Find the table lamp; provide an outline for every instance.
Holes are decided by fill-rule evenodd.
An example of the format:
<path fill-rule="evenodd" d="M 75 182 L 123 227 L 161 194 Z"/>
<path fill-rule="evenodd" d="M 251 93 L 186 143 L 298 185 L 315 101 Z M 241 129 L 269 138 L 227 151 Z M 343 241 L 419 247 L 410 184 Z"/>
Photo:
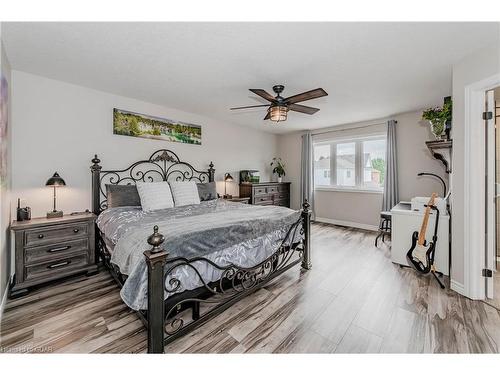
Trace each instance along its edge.
<path fill-rule="evenodd" d="M 52 186 L 54 190 L 53 191 L 53 211 L 47 213 L 47 218 L 56 218 L 61 217 L 63 216 L 63 212 L 56 209 L 56 188 L 62 186 L 66 186 L 65 181 L 61 178 L 57 172 L 55 172 L 53 176 L 48 179 L 45 185 L 48 186 Z"/>
<path fill-rule="evenodd" d="M 228 198 L 232 198 L 232 195 L 228 195 L 227 192 L 227 182 L 231 182 L 233 181 L 233 177 L 228 173 L 226 173 L 224 177 L 225 187 L 225 193 L 223 197 L 223 198 L 228 199 Z"/>

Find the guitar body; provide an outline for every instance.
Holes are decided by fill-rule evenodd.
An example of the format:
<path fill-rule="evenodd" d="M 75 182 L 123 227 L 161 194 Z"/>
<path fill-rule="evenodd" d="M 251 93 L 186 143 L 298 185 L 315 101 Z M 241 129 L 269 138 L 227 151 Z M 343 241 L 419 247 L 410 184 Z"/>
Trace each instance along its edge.
<path fill-rule="evenodd" d="M 418 245 L 419 232 L 415 231 L 412 236 L 412 244 L 406 255 L 407 260 L 409 265 L 419 272 L 425 274 L 430 273 L 433 261 L 433 255 L 435 246 L 435 242 L 430 242 L 427 248 L 425 245 Z"/>
<path fill-rule="evenodd" d="M 419 232 L 417 231 L 413 232 L 412 239 L 412 244 L 406 255 L 407 260 L 409 265 L 417 271 L 421 273 L 426 274 L 432 271 L 434 272 L 433 264 L 434 260 L 434 253 L 437 240 L 437 227 L 439 219 L 439 210 L 433 205 L 437 194 L 433 193 L 428 203 L 427 203 L 421 227 Z M 427 229 L 431 208 L 437 211 L 433 237 L 431 242 L 426 241 L 425 237 L 426 235 Z"/>

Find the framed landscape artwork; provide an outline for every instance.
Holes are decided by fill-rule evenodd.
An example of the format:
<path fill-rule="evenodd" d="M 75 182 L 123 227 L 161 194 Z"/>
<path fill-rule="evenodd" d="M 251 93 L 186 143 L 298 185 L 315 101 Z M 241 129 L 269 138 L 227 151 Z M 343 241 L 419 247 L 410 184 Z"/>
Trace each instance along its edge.
<path fill-rule="evenodd" d="M 192 144 L 201 145 L 201 126 L 172 120 L 155 117 L 114 108 L 113 113 L 113 134 L 145 138 Z"/>

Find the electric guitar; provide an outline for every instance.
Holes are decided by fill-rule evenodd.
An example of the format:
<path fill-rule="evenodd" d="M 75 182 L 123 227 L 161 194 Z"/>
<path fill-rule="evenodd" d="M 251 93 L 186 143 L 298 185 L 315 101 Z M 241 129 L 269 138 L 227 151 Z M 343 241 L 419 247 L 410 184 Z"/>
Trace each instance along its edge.
<path fill-rule="evenodd" d="M 434 253 L 437 240 L 437 229 L 430 243 L 426 241 L 425 237 L 427 229 L 431 208 L 434 204 L 436 197 L 436 193 L 433 193 L 426 206 L 420 232 L 415 231 L 412 236 L 412 244 L 410 249 L 407 253 L 406 257 L 409 265 L 416 269 L 417 271 L 425 274 L 430 272 L 431 270 L 434 271 Z M 438 220 L 437 216 L 436 220 Z"/>

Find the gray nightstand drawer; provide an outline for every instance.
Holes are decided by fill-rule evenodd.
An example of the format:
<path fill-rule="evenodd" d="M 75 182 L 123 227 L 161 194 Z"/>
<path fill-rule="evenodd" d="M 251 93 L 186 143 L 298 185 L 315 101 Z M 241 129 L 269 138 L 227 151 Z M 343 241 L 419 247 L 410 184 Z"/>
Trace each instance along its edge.
<path fill-rule="evenodd" d="M 67 225 L 58 225 L 32 230 L 27 230 L 25 233 L 25 246 L 34 246 L 56 241 L 59 242 L 63 239 L 77 238 L 88 235 L 88 222 L 77 222 Z"/>
<path fill-rule="evenodd" d="M 44 262 L 61 259 L 77 252 L 85 252 L 89 247 L 89 238 L 83 238 L 77 240 L 60 242 L 48 245 L 29 248 L 25 249 L 25 264 L 30 265 L 36 263 Z"/>
<path fill-rule="evenodd" d="M 77 270 L 84 266 L 88 265 L 88 255 L 85 251 L 84 253 L 76 254 L 73 256 L 45 263 L 25 267 L 26 280 L 29 281 L 32 279 L 47 278 L 53 275 L 58 275 Z"/>

